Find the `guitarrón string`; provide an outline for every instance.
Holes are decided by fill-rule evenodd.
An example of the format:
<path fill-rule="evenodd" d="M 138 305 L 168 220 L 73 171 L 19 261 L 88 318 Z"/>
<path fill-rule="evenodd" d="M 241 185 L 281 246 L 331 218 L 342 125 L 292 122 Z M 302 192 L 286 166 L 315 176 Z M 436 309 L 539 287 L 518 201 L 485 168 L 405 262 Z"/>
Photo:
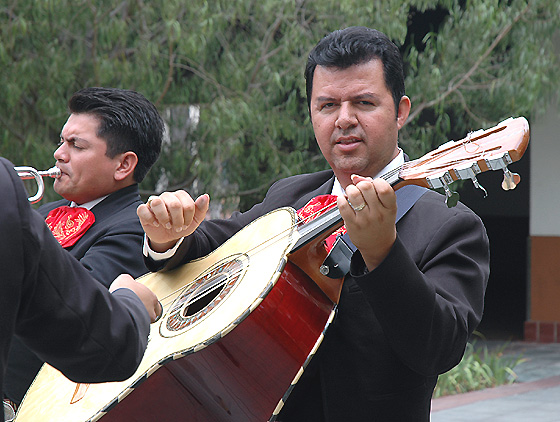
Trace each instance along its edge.
<path fill-rule="evenodd" d="M 431 171 L 441 171 L 445 169 L 453 168 L 454 165 L 469 161 L 472 162 L 474 158 L 481 159 L 487 155 L 485 154 L 490 154 L 488 158 L 499 155 L 503 148 L 502 141 L 509 138 L 525 133 L 525 129 L 522 127 L 515 129 L 506 130 L 508 126 L 496 128 L 492 128 L 480 134 L 476 132 L 469 133 L 468 136 L 445 148 L 446 144 L 441 145 L 440 147 L 425 155 L 415 160 L 405 162 L 399 172 L 401 177 L 410 177 L 409 172 L 416 171 L 416 174 L 423 173 L 428 173 Z M 436 168 L 428 166 L 429 162 L 438 160 L 457 151 L 460 147 L 470 156 L 455 160 L 448 161 Z M 472 144 L 477 145 L 478 149 L 484 146 L 487 147 L 481 151 L 476 152 L 467 150 L 467 146 Z M 487 137 L 492 137 L 490 142 L 497 145 L 493 148 L 488 148 L 486 144 L 488 140 Z"/>

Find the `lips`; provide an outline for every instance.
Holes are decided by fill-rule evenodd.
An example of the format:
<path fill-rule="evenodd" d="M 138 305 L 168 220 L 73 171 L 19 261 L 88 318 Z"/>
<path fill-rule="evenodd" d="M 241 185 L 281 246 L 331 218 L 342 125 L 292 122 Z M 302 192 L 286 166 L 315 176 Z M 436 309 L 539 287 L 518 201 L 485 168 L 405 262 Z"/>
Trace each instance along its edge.
<path fill-rule="evenodd" d="M 363 142 L 361 138 L 353 137 L 339 137 L 335 143 L 335 147 L 340 151 L 344 153 L 351 153 L 360 146 Z"/>
<path fill-rule="evenodd" d="M 362 139 L 357 137 L 351 136 L 347 136 L 343 137 L 339 137 L 336 141 L 336 144 L 346 145 L 355 143 L 362 142 Z"/>
<path fill-rule="evenodd" d="M 70 177 L 64 170 L 59 167 L 60 171 L 60 176 L 58 176 L 55 180 L 55 182 L 60 180 L 66 176 L 66 177 Z"/>
<path fill-rule="evenodd" d="M 61 172 L 60 176 L 56 179 L 59 179 L 63 177 L 64 176 L 68 176 L 68 173 L 64 171 L 64 169 L 57 166 Z"/>

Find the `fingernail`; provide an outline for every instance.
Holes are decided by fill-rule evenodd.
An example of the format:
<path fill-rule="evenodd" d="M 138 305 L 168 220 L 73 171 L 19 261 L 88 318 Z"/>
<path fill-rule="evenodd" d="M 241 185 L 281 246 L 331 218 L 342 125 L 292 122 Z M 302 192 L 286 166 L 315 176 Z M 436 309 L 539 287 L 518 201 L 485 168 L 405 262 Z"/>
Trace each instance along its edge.
<path fill-rule="evenodd" d="M 172 226 L 171 223 L 167 223 L 165 226 L 166 229 L 171 229 Z"/>

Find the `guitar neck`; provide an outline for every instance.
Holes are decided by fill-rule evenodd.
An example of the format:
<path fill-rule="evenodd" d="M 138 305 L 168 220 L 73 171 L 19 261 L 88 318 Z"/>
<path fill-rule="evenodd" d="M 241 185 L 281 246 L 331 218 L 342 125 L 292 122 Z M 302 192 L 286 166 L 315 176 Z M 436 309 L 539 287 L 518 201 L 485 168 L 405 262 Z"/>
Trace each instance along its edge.
<path fill-rule="evenodd" d="M 301 226 L 298 230 L 300 237 L 290 252 L 292 253 L 296 251 L 321 235 L 326 233 L 330 234 L 344 223 L 337 207 L 335 207 L 327 211 L 312 221 Z"/>

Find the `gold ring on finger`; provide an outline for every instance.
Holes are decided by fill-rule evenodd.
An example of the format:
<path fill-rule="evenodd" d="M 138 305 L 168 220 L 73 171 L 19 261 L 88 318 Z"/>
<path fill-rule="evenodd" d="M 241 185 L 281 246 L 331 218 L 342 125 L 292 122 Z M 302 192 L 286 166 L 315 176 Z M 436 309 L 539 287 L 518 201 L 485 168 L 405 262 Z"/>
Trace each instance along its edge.
<path fill-rule="evenodd" d="M 356 212 L 358 212 L 364 209 L 366 205 L 366 203 L 365 202 L 356 207 L 354 206 L 349 202 L 350 205 L 352 209 Z"/>
<path fill-rule="evenodd" d="M 153 195 L 149 197 L 147 201 L 148 208 L 149 206 L 151 209 L 151 204 L 152 200 L 157 196 L 153 196 Z"/>

